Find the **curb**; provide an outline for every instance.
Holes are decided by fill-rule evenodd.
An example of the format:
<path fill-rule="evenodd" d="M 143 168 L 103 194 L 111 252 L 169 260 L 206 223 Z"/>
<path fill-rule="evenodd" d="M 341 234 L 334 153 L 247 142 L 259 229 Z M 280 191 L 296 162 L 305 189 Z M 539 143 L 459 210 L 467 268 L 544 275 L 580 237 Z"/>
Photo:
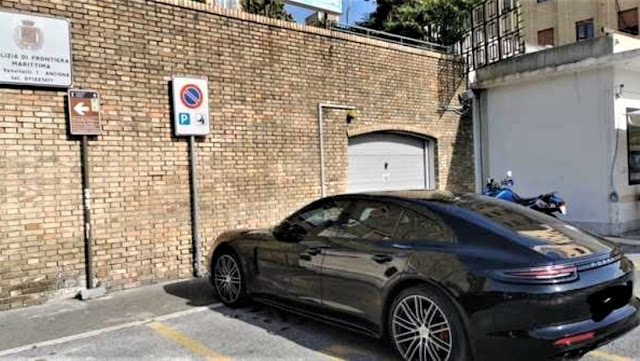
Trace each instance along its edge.
<path fill-rule="evenodd" d="M 640 254 L 640 240 L 627 239 L 623 238 L 613 237 L 606 237 L 607 240 L 614 243 L 620 247 L 623 253 L 628 254 Z"/>

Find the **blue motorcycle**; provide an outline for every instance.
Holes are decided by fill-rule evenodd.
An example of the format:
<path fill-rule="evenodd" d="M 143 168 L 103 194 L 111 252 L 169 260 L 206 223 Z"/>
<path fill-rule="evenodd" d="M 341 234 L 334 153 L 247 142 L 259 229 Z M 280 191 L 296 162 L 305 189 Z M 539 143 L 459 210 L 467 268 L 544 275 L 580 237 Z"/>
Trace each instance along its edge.
<path fill-rule="evenodd" d="M 492 178 L 488 178 L 484 191 L 484 195 L 491 197 L 516 203 L 532 209 L 556 217 L 555 213 L 567 214 L 566 202 L 555 192 L 548 193 L 532 198 L 522 198 L 512 190 L 514 183 L 511 171 L 508 171 L 506 177 L 499 183 Z"/>

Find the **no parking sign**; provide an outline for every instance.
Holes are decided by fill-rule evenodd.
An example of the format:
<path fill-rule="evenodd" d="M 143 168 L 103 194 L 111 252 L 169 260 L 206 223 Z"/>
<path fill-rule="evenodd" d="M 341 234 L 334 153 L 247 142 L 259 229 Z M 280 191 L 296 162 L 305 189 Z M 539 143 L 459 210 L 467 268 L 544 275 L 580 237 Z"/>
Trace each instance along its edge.
<path fill-rule="evenodd" d="M 210 132 L 208 81 L 206 78 L 196 78 L 174 77 L 172 79 L 174 120 L 176 136 L 207 136 Z"/>

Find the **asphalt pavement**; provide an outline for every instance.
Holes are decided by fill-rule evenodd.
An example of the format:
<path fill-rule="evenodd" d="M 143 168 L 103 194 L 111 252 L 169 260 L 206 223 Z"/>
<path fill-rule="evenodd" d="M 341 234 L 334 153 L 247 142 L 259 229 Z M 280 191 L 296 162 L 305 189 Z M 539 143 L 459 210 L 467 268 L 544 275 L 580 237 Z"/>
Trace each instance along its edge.
<path fill-rule="evenodd" d="M 217 302 L 212 296 L 212 291 L 206 280 L 190 280 L 151 286 L 114 293 L 102 298 L 88 301 L 65 300 L 30 308 L 0 313 L 0 360 L 66 360 L 70 359 L 221 360 L 398 360 L 385 344 L 370 338 L 265 306 L 255 304 L 239 309 L 230 309 Z M 640 360 L 640 328 L 584 357 L 583 361 L 623 361 Z M 640 266 L 640 254 L 631 256 Z"/>

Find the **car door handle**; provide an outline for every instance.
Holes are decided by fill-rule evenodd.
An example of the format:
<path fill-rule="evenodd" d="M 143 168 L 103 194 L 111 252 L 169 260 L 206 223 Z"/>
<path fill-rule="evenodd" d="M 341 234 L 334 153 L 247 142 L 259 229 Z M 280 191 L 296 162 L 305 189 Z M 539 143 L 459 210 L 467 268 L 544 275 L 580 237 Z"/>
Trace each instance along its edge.
<path fill-rule="evenodd" d="M 324 247 L 310 247 L 305 250 L 305 251 L 308 255 L 312 255 L 313 256 L 317 255 L 321 253 L 323 248 L 326 248 Z"/>
<path fill-rule="evenodd" d="M 382 263 L 386 263 L 392 261 L 393 258 L 391 256 L 384 254 L 375 254 L 377 255 L 373 255 L 372 258 L 375 262 L 382 264 Z"/>

